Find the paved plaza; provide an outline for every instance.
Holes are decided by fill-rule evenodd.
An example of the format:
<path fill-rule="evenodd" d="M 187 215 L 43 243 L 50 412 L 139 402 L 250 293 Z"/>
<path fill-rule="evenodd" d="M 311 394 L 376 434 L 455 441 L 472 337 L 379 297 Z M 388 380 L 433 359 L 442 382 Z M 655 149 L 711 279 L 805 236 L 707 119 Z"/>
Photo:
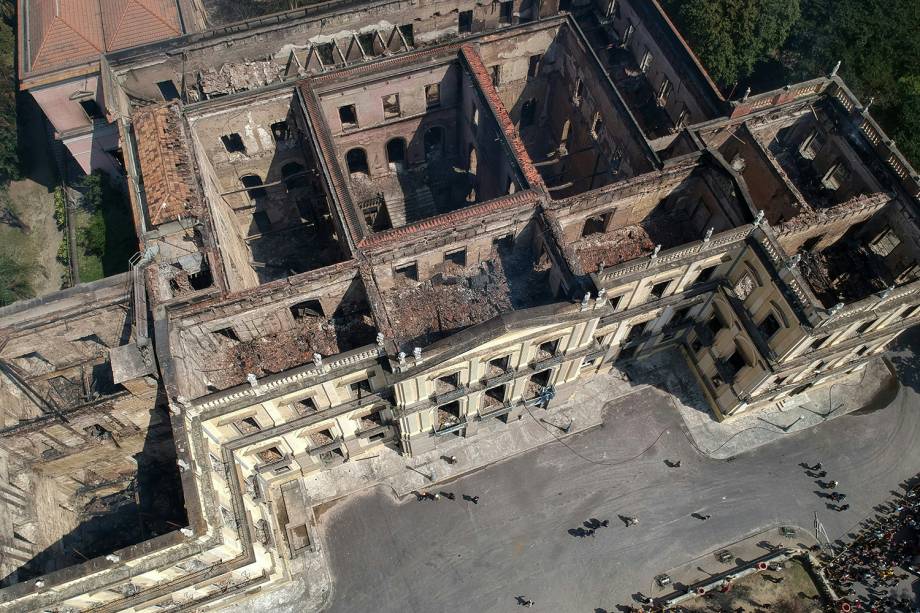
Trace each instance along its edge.
<path fill-rule="evenodd" d="M 634 379 L 632 390 L 606 404 L 602 426 L 531 449 L 431 488 L 455 497 L 419 501 L 413 493 L 397 493 L 392 484 L 370 487 L 317 508 L 323 553 L 333 580 L 320 591 L 329 611 L 512 611 L 519 610 L 518 595 L 535 601 L 534 611 L 615 611 L 638 591 L 654 595 L 653 577 L 662 572 L 691 580 L 697 561 L 724 547 L 742 549 L 776 534 L 780 525 L 798 526 L 804 546 L 815 542 L 809 535 L 816 513 L 832 539 L 842 538 L 907 479 L 920 472 L 920 410 L 914 353 L 904 344 L 893 353 L 904 385 L 886 405 L 845 412 L 813 427 L 760 443 L 726 461 L 701 454 L 674 399 L 665 385 L 647 386 Z M 319 578 L 316 567 L 298 587 L 262 596 L 250 610 L 301 611 L 318 603 L 316 585 L 309 586 L 310 576 Z M 817 495 L 821 488 L 798 465 L 820 461 L 848 496 L 849 511 L 835 512 Z M 582 529 L 592 518 L 610 522 L 587 537 Z M 637 516 L 640 524 L 626 528 L 620 516 Z M 680 468 L 669 467 L 665 461 L 681 460 Z M 712 516 L 707 522 L 694 517 L 694 513 Z M 478 504 L 463 499 L 478 495 Z"/>

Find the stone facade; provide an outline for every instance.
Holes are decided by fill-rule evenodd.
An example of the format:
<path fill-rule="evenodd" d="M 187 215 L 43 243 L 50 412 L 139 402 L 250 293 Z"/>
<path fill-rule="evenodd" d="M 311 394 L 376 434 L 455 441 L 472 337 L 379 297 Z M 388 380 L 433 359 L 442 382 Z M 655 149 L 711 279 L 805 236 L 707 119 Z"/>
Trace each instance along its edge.
<path fill-rule="evenodd" d="M 302 479 L 390 448 L 410 458 L 462 437 L 475 446 L 477 431 L 510 428 L 526 413 L 546 417 L 584 380 L 669 345 L 681 348 L 720 421 L 856 370 L 920 316 L 918 177 L 839 78 L 835 75 L 732 102 L 724 101 L 655 2 L 621 0 L 571 7 L 515 1 L 490 4 L 377 2 L 360 12 L 331 3 L 104 58 L 102 79 L 108 114 L 116 119 L 142 252 L 127 276 L 0 311 L 0 392 L 15 398 L 0 436 L 8 465 L 0 492 L 16 512 L 0 534 L 10 562 L 0 610 L 137 610 L 216 608 L 289 581 L 304 553 L 316 549 L 315 521 Z M 151 463 L 140 461 L 148 447 L 156 463 L 170 462 L 185 512 L 161 531 L 151 525 L 131 542 L 96 541 L 90 555 L 43 565 L 23 528 L 49 509 L 25 503 L 29 474 L 71 505 L 78 501 L 104 519 L 117 509 L 115 475 L 142 491 Z M 41 402 L 43 386 L 80 373 L 85 384 L 69 405 Z M 182 85 L 179 99 L 158 101 L 150 85 L 166 79 Z M 112 373 L 113 386 L 95 397 L 87 372 Z M 59 550 L 74 549 L 63 528 L 41 542 L 60 538 Z M 94 481 L 75 467 L 92 462 L 103 475 Z M 103 489 L 87 499 L 87 485 Z"/>

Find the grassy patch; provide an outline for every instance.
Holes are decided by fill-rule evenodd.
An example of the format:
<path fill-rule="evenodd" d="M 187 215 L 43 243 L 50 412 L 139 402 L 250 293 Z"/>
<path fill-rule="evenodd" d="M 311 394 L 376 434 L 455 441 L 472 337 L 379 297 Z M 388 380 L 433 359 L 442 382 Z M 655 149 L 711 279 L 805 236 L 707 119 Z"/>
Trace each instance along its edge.
<path fill-rule="evenodd" d="M 105 172 L 97 171 L 85 178 L 83 184 L 85 190 L 80 207 L 74 215 L 81 283 L 91 281 L 123 272 L 128 269 L 128 260 L 137 250 L 136 236 L 127 195 L 115 185 Z"/>

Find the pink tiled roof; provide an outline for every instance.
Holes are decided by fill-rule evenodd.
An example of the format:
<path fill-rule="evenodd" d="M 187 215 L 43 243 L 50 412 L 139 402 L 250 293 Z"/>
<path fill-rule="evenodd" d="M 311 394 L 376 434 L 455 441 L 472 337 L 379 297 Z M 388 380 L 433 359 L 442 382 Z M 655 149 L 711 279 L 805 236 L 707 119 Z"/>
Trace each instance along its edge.
<path fill-rule="evenodd" d="M 27 37 L 25 44 L 27 65 L 23 73 L 44 72 L 92 61 L 103 53 L 140 45 L 181 35 L 182 30 L 175 0 L 23 0 L 21 4 L 26 27 L 21 30 Z"/>

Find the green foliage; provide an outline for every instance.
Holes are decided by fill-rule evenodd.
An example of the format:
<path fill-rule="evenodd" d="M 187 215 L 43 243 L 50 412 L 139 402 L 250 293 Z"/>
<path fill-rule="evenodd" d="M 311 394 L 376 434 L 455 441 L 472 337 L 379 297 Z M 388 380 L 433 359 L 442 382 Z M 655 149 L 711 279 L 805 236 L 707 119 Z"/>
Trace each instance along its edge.
<path fill-rule="evenodd" d="M 137 249 L 133 220 L 130 213 L 130 206 L 126 195 L 103 171 L 97 171 L 84 178 L 81 221 L 78 225 L 77 240 L 80 253 L 80 271 L 81 281 L 93 280 L 126 271 L 129 259 Z"/>
<path fill-rule="evenodd" d="M 34 291 L 30 280 L 34 272 L 34 265 L 18 261 L 10 254 L 0 252 L 0 306 L 4 306 L 21 299 L 34 297 Z"/>
<path fill-rule="evenodd" d="M 669 5 L 682 30 L 689 38 L 694 51 L 698 54 L 712 76 L 723 85 L 731 86 L 740 78 L 749 76 L 758 62 L 765 57 L 774 54 L 784 43 L 800 14 L 799 0 L 670 0 Z"/>
<path fill-rule="evenodd" d="M 4 183 L 19 176 L 18 137 L 16 119 L 16 94 L 17 90 L 15 58 L 16 50 L 15 27 L 15 3 L 11 0 L 0 0 L 0 182 Z"/>
<path fill-rule="evenodd" d="M 901 77 L 897 82 L 898 97 L 898 103 L 893 110 L 895 117 L 893 123 L 895 127 L 891 134 L 897 143 L 900 150 L 909 160 L 913 160 L 915 168 L 920 164 L 920 74 Z"/>
<path fill-rule="evenodd" d="M 63 229 L 66 225 L 66 202 L 62 188 L 59 186 L 54 189 L 54 218 L 58 229 Z"/>

